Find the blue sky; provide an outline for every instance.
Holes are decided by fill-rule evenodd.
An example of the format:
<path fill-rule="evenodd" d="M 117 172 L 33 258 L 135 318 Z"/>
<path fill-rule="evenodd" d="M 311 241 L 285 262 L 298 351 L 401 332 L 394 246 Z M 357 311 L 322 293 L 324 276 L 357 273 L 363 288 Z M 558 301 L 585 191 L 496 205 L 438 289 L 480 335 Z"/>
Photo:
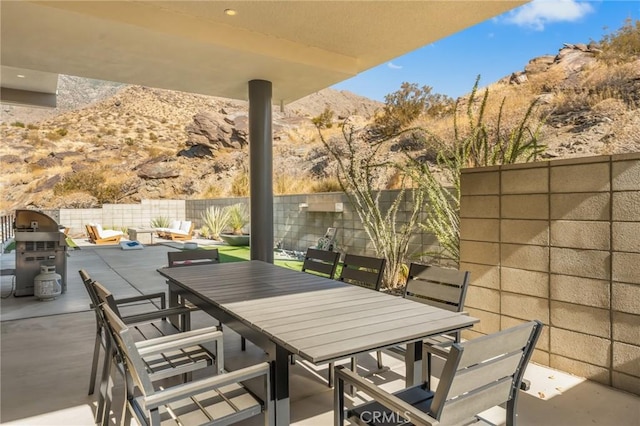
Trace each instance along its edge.
<path fill-rule="evenodd" d="M 640 0 L 610 0 L 590 1 L 568 0 L 535 0 L 512 11 L 431 44 L 362 73 L 332 87 L 339 90 L 346 90 L 377 100 L 384 101 L 384 96 L 399 89 L 402 82 L 416 83 L 433 87 L 433 93 L 441 93 L 455 98 L 470 92 L 478 73 L 481 77 L 480 87 L 487 85 L 524 68 L 530 59 L 547 54 L 556 55 L 564 43 L 588 43 L 591 39 L 596 41 L 620 28 L 627 18 L 640 20 Z"/>

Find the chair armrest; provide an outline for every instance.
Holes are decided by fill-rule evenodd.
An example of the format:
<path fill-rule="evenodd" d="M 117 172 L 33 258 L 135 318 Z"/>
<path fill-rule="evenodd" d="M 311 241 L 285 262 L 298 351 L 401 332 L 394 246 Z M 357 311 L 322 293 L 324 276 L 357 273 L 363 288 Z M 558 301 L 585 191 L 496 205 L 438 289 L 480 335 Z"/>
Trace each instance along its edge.
<path fill-rule="evenodd" d="M 166 336 L 159 337 L 141 341 L 135 342 L 136 347 L 140 350 L 152 346 L 159 344 L 163 344 L 177 339 L 184 338 L 188 338 L 194 336 L 198 336 L 220 331 L 217 326 L 212 326 L 183 332 Z"/>
<path fill-rule="evenodd" d="M 192 310 L 188 308 L 184 307 L 176 307 L 174 308 L 170 308 L 139 314 L 135 314 L 127 316 L 122 317 L 123 322 L 126 324 L 130 324 L 140 322 L 148 321 L 157 319 L 161 319 L 171 315 L 180 315 L 189 314 Z"/>
<path fill-rule="evenodd" d="M 443 358 L 447 358 L 451 347 L 455 343 L 453 340 L 449 342 L 443 342 L 435 344 L 429 344 L 427 343 L 423 344 L 423 350 L 427 353 L 433 354 L 439 356 Z"/>
<path fill-rule="evenodd" d="M 129 303 L 157 298 L 160 298 L 161 302 L 161 309 L 166 309 L 166 294 L 163 292 L 159 292 L 157 293 L 147 294 L 136 296 L 124 298 L 116 299 L 115 303 L 119 305 L 122 304 Z"/>
<path fill-rule="evenodd" d="M 335 376 L 337 380 L 356 386 L 358 390 L 363 392 L 371 397 L 377 402 L 385 407 L 406 417 L 410 417 L 411 424 L 418 426 L 432 426 L 439 425 L 439 421 L 414 407 L 394 395 L 387 392 L 342 366 L 337 366 L 335 369 Z M 342 407 L 334 407 L 334 409 L 342 409 Z"/>
<path fill-rule="evenodd" d="M 164 389 L 145 398 L 145 409 L 150 410 L 169 403 L 227 385 L 236 383 L 265 375 L 267 382 L 267 389 L 270 389 L 270 364 L 265 362 L 234 371 L 172 387 Z"/>
<path fill-rule="evenodd" d="M 203 333 L 186 332 L 168 336 L 164 336 L 156 339 L 147 340 L 145 345 L 136 345 L 141 356 L 143 357 L 158 354 L 165 352 L 184 348 L 210 342 L 217 342 L 219 351 L 221 351 L 223 335 L 221 331 L 216 330 Z M 184 334 L 188 334 L 186 337 Z"/>

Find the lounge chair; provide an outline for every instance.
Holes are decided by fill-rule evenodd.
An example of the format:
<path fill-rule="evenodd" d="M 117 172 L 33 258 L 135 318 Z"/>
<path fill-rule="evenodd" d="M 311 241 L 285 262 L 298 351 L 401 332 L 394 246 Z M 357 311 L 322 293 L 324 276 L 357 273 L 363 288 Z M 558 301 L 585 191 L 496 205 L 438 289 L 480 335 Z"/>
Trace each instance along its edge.
<path fill-rule="evenodd" d="M 157 228 L 156 231 L 160 238 L 168 239 L 176 241 L 184 241 L 191 240 L 193 235 L 195 225 L 190 221 L 173 221 L 169 228 Z"/>
<path fill-rule="evenodd" d="M 120 231 L 112 230 L 104 230 L 100 224 L 89 224 L 85 226 L 88 235 L 91 242 L 98 245 L 105 244 L 118 244 L 124 233 Z"/>

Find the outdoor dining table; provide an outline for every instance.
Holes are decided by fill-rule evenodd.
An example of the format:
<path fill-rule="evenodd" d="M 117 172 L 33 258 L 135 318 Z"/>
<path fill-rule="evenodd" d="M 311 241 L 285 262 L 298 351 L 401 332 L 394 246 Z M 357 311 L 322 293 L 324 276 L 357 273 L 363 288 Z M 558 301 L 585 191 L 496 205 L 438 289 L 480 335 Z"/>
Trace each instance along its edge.
<path fill-rule="evenodd" d="M 421 381 L 422 341 L 427 337 L 471 327 L 479 319 L 413 301 L 303 272 L 295 271 L 257 260 L 250 261 L 158 269 L 159 273 L 168 279 L 170 305 L 177 305 L 179 297 L 185 298 L 261 348 L 269 355 L 273 370 L 271 411 L 275 417 L 273 424 L 288 425 L 290 421 L 289 394 L 289 359 L 292 354 L 315 364 L 334 361 L 406 343 L 406 383 L 412 385 Z"/>

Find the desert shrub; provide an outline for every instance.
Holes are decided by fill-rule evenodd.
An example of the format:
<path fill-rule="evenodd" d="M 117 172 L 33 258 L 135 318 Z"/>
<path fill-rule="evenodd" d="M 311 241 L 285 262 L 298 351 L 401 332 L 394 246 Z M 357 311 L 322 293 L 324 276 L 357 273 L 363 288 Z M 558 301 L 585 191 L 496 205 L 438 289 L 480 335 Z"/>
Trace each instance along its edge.
<path fill-rule="evenodd" d="M 39 128 L 40 127 L 34 124 L 27 124 L 26 128 L 30 130 L 38 130 Z"/>
<path fill-rule="evenodd" d="M 621 28 L 610 34 L 604 36 L 600 42 L 602 53 L 599 57 L 607 63 L 612 64 L 622 63 L 637 60 L 640 55 L 640 20 L 633 21 L 631 18 L 627 18 Z"/>
<path fill-rule="evenodd" d="M 220 234 L 229 226 L 230 216 L 230 212 L 228 208 L 223 208 L 216 206 L 211 206 L 201 214 L 204 225 L 201 230 L 201 234 L 206 238 L 210 238 L 216 240 L 220 240 Z"/>
<path fill-rule="evenodd" d="M 158 216 L 160 217 L 156 217 L 151 220 L 150 224 L 152 228 L 168 228 L 170 225 L 170 221 L 169 217 L 163 216 Z"/>
<path fill-rule="evenodd" d="M 313 180 L 307 177 L 299 175 L 282 172 L 275 174 L 273 181 L 273 192 L 278 195 L 293 194 L 299 194 L 308 192 Z"/>
<path fill-rule="evenodd" d="M 231 195 L 240 197 L 244 197 L 249 195 L 250 186 L 249 177 L 249 173 L 246 167 L 244 167 L 236 173 L 232 180 L 231 185 Z"/>
<path fill-rule="evenodd" d="M 407 127 L 423 113 L 436 117 L 451 112 L 454 104 L 453 100 L 447 96 L 442 94 L 432 93 L 432 87 L 428 86 L 419 86 L 415 83 L 404 82 L 399 90 L 385 96 L 385 104 L 381 113 L 374 118 L 373 133 L 374 137 L 390 137 L 398 133 L 403 129 Z"/>
<path fill-rule="evenodd" d="M 314 193 L 335 192 L 341 192 L 342 188 L 339 181 L 335 178 L 326 178 L 314 182 L 310 188 L 310 192 Z"/>
<path fill-rule="evenodd" d="M 111 203 L 116 203 L 132 191 L 136 183 L 125 180 L 119 181 L 108 181 L 107 177 L 113 173 L 112 171 L 94 170 L 82 170 L 66 175 L 63 180 L 55 185 L 53 190 L 54 194 L 59 196 L 79 191 L 88 193 L 97 199 L 100 204 Z"/>
<path fill-rule="evenodd" d="M 63 135 L 62 135 L 58 132 L 59 128 L 58 130 L 49 132 L 47 132 L 45 136 L 48 140 L 53 141 L 58 141 L 58 140 L 62 139 Z"/>
<path fill-rule="evenodd" d="M 330 128 L 333 126 L 332 120 L 335 113 L 327 106 L 319 116 L 312 118 L 312 122 L 316 127 L 321 129 Z"/>
<path fill-rule="evenodd" d="M 25 128 L 25 124 L 19 121 L 16 121 L 10 124 L 14 127 Z"/>
<path fill-rule="evenodd" d="M 151 132 L 149 134 L 149 139 L 152 141 L 157 141 L 158 139 L 157 135 L 155 133 Z"/>
<path fill-rule="evenodd" d="M 36 130 L 30 130 L 25 134 L 25 138 L 28 142 L 34 146 L 38 146 L 43 144 L 44 141 L 40 138 L 39 132 Z"/>

